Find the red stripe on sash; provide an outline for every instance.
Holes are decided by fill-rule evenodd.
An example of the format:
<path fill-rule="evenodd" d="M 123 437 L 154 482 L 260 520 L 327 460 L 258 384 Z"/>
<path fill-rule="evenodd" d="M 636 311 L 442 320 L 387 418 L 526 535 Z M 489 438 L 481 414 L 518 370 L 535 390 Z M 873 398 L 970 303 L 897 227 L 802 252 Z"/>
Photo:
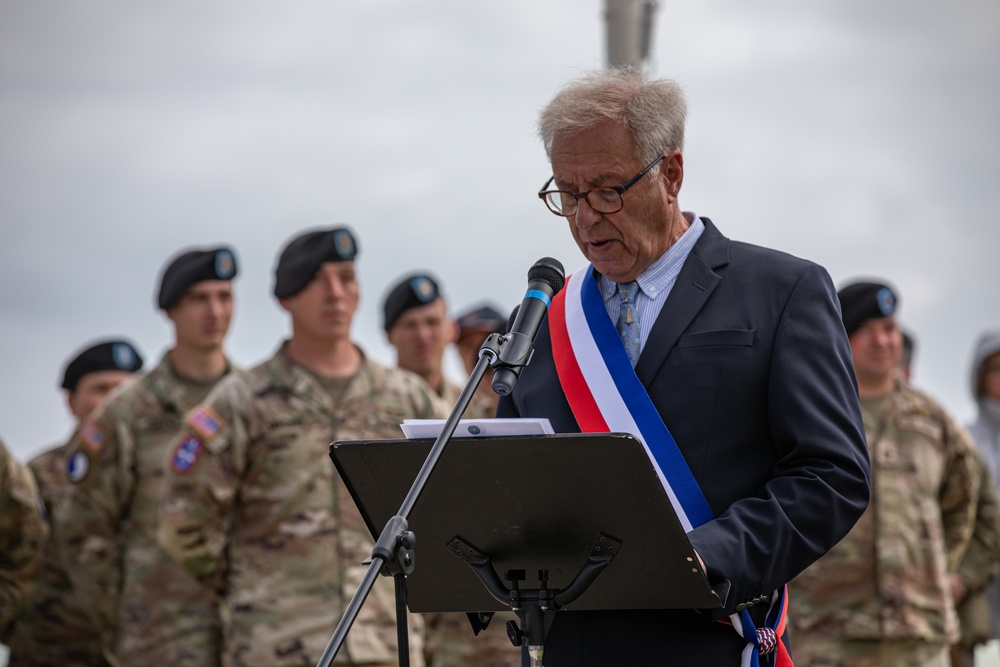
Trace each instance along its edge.
<path fill-rule="evenodd" d="M 609 428 L 583 376 L 570 343 L 565 314 L 565 288 L 554 296 L 550 306 L 548 319 L 552 346 L 553 359 L 557 370 L 557 375 L 567 400 L 582 432 L 609 432 Z M 566 281 L 575 279 L 572 274 Z"/>

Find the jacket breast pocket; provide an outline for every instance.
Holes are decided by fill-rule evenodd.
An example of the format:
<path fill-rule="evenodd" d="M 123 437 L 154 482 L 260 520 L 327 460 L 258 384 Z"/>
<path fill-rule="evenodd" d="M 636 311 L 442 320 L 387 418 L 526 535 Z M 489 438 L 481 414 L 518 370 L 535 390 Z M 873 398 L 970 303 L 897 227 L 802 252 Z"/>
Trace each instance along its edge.
<path fill-rule="evenodd" d="M 685 334 L 678 339 L 676 348 L 721 347 L 752 347 L 756 336 L 756 330 L 730 329 L 723 329 Z"/>

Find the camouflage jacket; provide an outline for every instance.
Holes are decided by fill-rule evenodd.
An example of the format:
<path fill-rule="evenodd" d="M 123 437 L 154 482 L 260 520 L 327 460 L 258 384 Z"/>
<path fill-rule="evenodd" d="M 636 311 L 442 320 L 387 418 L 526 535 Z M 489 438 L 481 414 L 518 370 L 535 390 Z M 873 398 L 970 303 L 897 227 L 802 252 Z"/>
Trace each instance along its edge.
<path fill-rule="evenodd" d="M 973 450 L 975 469 L 980 481 L 976 509 L 975 525 L 969 547 L 956 570 L 967 590 L 966 597 L 959 603 L 958 610 L 961 637 L 959 643 L 966 648 L 989 641 L 992 634 L 991 612 L 987 601 L 985 589 L 1000 573 L 1000 521 L 997 494 L 993 479 L 989 469 L 978 450 Z"/>
<path fill-rule="evenodd" d="M 186 419 L 186 432 L 174 442 L 169 480 L 160 515 L 160 541 L 164 548 L 210 590 L 224 599 L 224 665 L 295 665 L 316 664 L 367 567 L 361 564 L 375 544 L 328 455 L 331 441 L 402 436 L 399 424 L 405 419 L 436 417 L 431 391 L 420 378 L 404 371 L 390 370 L 365 359 L 336 404 L 314 376 L 288 358 L 284 346 L 272 359 L 219 385 Z M 395 664 L 397 659 L 393 585 L 390 579 L 380 577 L 338 655 L 338 663 Z M 422 622 L 411 617 L 411 658 L 420 665 Z"/>
<path fill-rule="evenodd" d="M 971 538 L 979 480 L 973 473 L 970 437 L 930 397 L 897 381 L 881 424 L 863 409 L 872 473 L 872 495 L 869 507 L 850 533 L 834 548 L 790 583 L 789 619 L 794 643 L 818 636 L 826 639 L 917 640 L 939 643 L 953 642 L 959 638 L 956 614 L 947 581 L 947 572 L 956 570 Z"/>
<path fill-rule="evenodd" d="M 0 641 L 6 635 L 8 627 L 16 616 L 24 600 L 26 586 L 41 565 L 43 550 L 48 531 L 34 478 L 28 468 L 15 459 L 0 440 Z"/>
<path fill-rule="evenodd" d="M 132 666 L 151 665 L 217 665 L 221 642 L 218 601 L 163 552 L 156 541 L 156 522 L 169 460 L 169 447 L 183 426 L 183 415 L 197 404 L 189 387 L 176 376 L 166 354 L 155 369 L 111 395 L 83 425 L 71 444 L 67 472 L 74 483 L 74 499 L 62 532 L 61 545 L 72 583 L 120 664 Z"/>
<path fill-rule="evenodd" d="M 78 665 L 82 667 L 102 667 L 110 664 L 103 653 L 98 630 L 74 592 L 61 555 L 57 547 L 57 535 L 62 527 L 67 505 L 72 499 L 72 484 L 66 479 L 68 442 L 45 452 L 29 462 L 48 514 L 51 533 L 45 547 L 42 568 L 32 582 L 24 609 L 17 619 L 13 633 L 8 643 L 11 651 L 9 667 L 20 667 L 58 665 Z"/>

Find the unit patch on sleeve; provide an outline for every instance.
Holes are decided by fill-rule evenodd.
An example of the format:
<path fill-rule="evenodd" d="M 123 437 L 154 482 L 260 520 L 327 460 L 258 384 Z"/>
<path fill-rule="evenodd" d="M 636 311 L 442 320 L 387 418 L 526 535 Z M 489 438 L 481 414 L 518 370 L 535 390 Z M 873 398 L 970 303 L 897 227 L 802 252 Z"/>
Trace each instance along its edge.
<path fill-rule="evenodd" d="M 204 448 L 203 443 L 197 438 L 192 436 L 183 440 L 178 446 L 173 455 L 171 463 L 171 467 L 176 473 L 183 474 L 189 473 L 197 462 Z"/>
<path fill-rule="evenodd" d="M 96 454 L 102 449 L 104 445 L 105 437 L 103 433 L 94 422 L 88 420 L 82 429 L 80 434 L 81 440 L 86 447 L 92 452 Z"/>
<path fill-rule="evenodd" d="M 198 406 L 188 418 L 187 422 L 191 429 L 202 436 L 203 440 L 207 442 L 212 440 L 224 427 L 224 421 L 209 407 L 203 404 Z"/>
<path fill-rule="evenodd" d="M 70 481 L 74 483 L 78 483 L 85 479 L 90 469 L 90 459 L 86 452 L 82 451 L 77 451 L 67 459 L 67 475 Z"/>

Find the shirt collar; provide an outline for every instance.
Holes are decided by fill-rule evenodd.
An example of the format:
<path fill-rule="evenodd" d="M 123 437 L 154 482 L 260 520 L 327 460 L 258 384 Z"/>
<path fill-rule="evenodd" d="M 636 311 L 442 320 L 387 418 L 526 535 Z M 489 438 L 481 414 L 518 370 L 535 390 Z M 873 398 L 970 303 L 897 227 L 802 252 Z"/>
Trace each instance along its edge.
<path fill-rule="evenodd" d="M 642 293 L 655 300 L 662 290 L 667 289 L 676 276 L 680 265 L 684 263 L 691 250 L 704 231 L 704 223 L 692 212 L 686 211 L 682 213 L 689 223 L 689 227 L 676 242 L 669 247 L 667 251 L 642 272 L 636 279 Z M 600 277 L 598 281 L 605 301 L 609 300 L 617 295 L 617 284 L 601 274 L 596 274 Z"/>

